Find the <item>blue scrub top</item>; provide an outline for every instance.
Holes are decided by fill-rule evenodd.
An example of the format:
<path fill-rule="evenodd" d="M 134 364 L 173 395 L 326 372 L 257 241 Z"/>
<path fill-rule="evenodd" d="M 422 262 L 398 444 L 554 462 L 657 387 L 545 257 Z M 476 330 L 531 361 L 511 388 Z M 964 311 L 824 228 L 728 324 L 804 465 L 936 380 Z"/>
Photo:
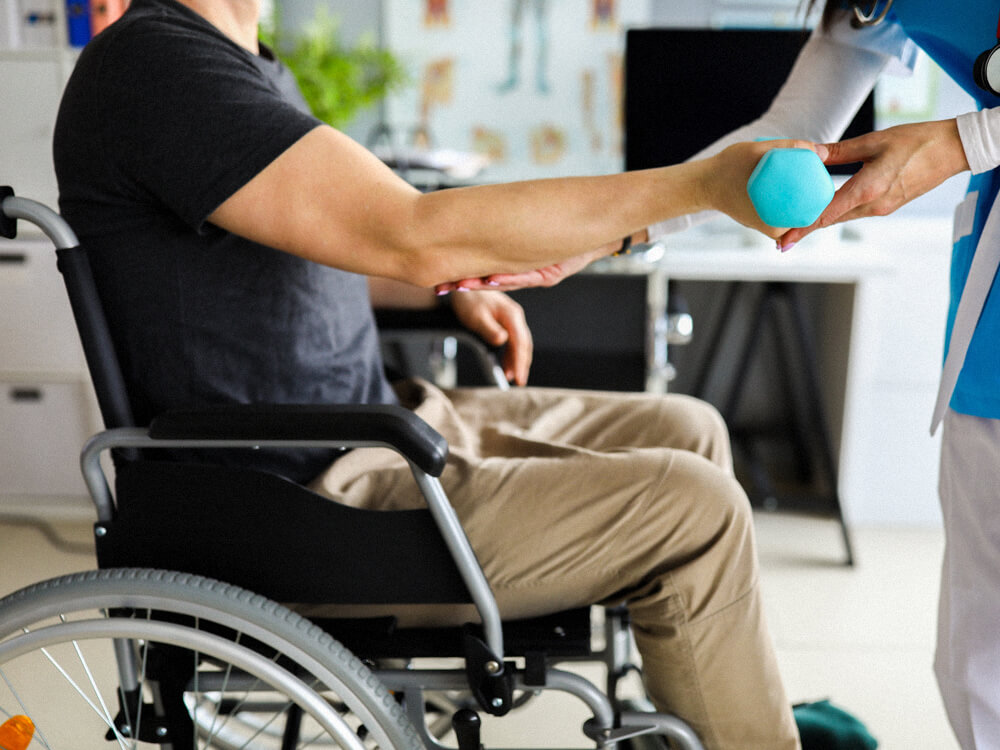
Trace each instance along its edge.
<path fill-rule="evenodd" d="M 1000 107 L 1000 98 L 987 93 L 976 85 L 973 76 L 974 63 L 979 55 L 997 44 L 997 29 L 1000 6 L 995 0 L 961 0 L 954 2 L 939 0 L 895 0 L 890 17 L 898 22 L 910 38 L 984 108 Z M 950 404 L 953 411 L 1000 420 L 1000 276 L 994 280 L 970 346 Z M 945 352 L 950 342 L 951 332 L 960 297 L 985 223 L 1000 188 L 1000 169 L 971 177 L 968 192 L 979 192 L 972 234 L 958 240 L 953 247 L 951 271 L 951 294 L 947 322 Z"/>

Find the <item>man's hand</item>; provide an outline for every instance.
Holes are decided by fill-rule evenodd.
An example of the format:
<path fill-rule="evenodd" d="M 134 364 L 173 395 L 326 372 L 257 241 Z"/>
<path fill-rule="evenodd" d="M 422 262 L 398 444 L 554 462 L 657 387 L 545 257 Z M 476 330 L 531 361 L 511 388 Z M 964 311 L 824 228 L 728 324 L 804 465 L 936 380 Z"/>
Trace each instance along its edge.
<path fill-rule="evenodd" d="M 704 195 L 701 202 L 705 207 L 721 211 L 743 225 L 761 232 L 774 239 L 782 236 L 788 228 L 773 227 L 763 223 L 751 201 L 747 189 L 747 183 L 754 169 L 768 151 L 778 148 L 797 148 L 813 150 L 822 160 L 828 156 L 825 146 L 802 140 L 785 139 L 765 141 L 737 143 L 702 161 L 704 176 L 703 187 Z"/>
<path fill-rule="evenodd" d="M 779 246 L 785 251 L 816 229 L 857 218 L 887 215 L 937 186 L 949 178 L 969 168 L 955 119 L 903 125 L 827 145 L 829 153 L 824 162 L 829 165 L 863 162 L 862 168 L 838 190 L 830 204 L 812 226 L 788 230 L 779 240 Z"/>
<path fill-rule="evenodd" d="M 453 310 L 461 323 L 491 346 L 506 346 L 502 366 L 508 380 L 520 386 L 526 385 L 533 353 L 533 341 L 521 306 L 507 295 L 497 291 L 476 291 L 453 294 L 451 301 Z"/>

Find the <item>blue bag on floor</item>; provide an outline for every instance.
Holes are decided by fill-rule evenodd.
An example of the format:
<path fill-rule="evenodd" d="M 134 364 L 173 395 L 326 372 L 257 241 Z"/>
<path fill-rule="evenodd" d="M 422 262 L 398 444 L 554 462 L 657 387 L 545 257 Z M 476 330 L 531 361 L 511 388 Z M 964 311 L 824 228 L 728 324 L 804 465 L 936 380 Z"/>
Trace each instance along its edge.
<path fill-rule="evenodd" d="M 793 714 L 799 730 L 803 750 L 875 750 L 878 746 L 878 742 L 858 719 L 839 708 L 831 704 L 829 700 L 814 702 L 793 706 Z"/>

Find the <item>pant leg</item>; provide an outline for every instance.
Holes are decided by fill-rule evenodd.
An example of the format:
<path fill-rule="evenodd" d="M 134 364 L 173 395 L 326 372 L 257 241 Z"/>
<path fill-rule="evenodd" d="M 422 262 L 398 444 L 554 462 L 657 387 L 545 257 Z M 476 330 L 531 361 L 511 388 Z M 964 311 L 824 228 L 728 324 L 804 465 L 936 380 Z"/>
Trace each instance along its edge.
<path fill-rule="evenodd" d="M 949 719 L 963 750 L 1000 748 L 1000 420 L 981 419 L 948 411 L 944 423 L 940 478 L 940 491 L 946 539 L 941 585 L 935 672 Z"/>
<path fill-rule="evenodd" d="M 678 714 L 694 726 L 708 748 L 798 748 L 797 734 L 762 617 L 749 502 L 731 474 L 726 428 L 711 407 L 686 397 L 637 397 L 521 388 L 508 395 L 497 392 L 441 394 L 429 388 L 415 410 L 448 438 L 452 452 L 442 482 L 463 524 L 505 618 L 528 617 L 592 603 L 626 603 L 630 609 L 651 697 L 659 708 Z M 381 508 L 418 505 L 405 469 L 389 455 L 374 459 L 352 454 L 340 460 L 318 483 L 321 490 L 346 502 Z M 416 623 L 446 619 L 439 611 L 415 613 Z"/>

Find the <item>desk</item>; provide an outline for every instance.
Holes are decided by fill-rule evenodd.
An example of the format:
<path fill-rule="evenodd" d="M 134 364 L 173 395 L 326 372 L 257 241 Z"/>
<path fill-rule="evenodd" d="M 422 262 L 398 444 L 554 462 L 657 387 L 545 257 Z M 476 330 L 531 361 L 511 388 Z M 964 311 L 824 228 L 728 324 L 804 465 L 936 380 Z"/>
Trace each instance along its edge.
<path fill-rule="evenodd" d="M 779 253 L 770 241 L 754 239 L 741 229 L 730 231 L 701 231 L 696 228 L 655 244 L 633 255 L 608 258 L 592 265 L 585 273 L 620 275 L 638 274 L 648 278 L 648 302 L 647 338 L 648 344 L 647 391 L 658 392 L 666 391 L 670 370 L 666 362 L 666 346 L 662 319 L 666 311 L 668 280 L 731 282 L 785 282 L 860 285 L 876 277 L 890 275 L 893 261 L 883 253 L 873 252 L 871 241 L 865 241 L 857 231 L 850 232 L 842 240 L 840 230 L 835 230 L 810 236 L 791 251 Z"/>
<path fill-rule="evenodd" d="M 779 253 L 770 244 L 739 248 L 740 236 L 697 232 L 697 228 L 668 238 L 657 252 L 604 260 L 590 269 L 593 274 L 641 274 L 647 278 L 649 311 L 647 358 L 651 365 L 649 384 L 657 388 L 656 368 L 665 345 L 656 339 L 655 317 L 663 314 L 667 279 L 704 282 L 755 281 L 785 281 L 828 286 L 817 334 L 824 401 L 828 412 L 841 498 L 846 516 L 854 523 L 935 526 L 941 524 L 936 495 L 938 439 L 927 436 L 940 367 L 947 299 L 951 236 L 950 221 L 944 218 L 918 219 L 893 217 L 854 222 L 842 240 L 835 229 L 811 236 L 787 253 Z M 703 335 L 705 322 L 695 317 L 695 339 Z"/>

